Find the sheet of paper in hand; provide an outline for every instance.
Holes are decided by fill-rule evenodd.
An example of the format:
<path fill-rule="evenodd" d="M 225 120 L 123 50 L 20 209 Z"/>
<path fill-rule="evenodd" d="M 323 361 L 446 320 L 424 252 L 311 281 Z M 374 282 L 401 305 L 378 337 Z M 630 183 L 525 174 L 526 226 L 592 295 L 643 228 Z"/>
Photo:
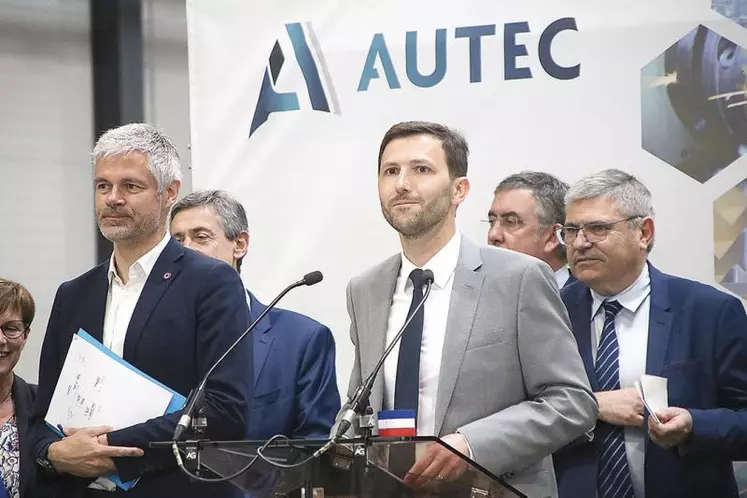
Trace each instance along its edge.
<path fill-rule="evenodd" d="M 79 332 L 74 336 L 49 406 L 45 421 L 54 428 L 60 425 L 66 428 L 74 428 L 103 425 L 111 426 L 115 430 L 127 427 L 163 415 L 172 400 L 173 392 L 134 369 L 115 356 L 108 354 L 100 348 Z"/>

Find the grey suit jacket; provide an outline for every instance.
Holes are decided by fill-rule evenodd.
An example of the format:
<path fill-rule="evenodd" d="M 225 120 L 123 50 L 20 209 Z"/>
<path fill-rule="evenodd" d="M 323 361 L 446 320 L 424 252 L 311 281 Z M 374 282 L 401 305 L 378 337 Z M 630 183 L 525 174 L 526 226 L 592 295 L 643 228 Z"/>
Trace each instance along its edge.
<path fill-rule="evenodd" d="M 561 301 L 554 274 L 546 263 L 521 253 L 489 247 L 479 248 L 463 237 L 455 274 L 447 322 L 435 413 L 435 435 L 441 436 L 458 431 L 467 439 L 475 461 L 531 497 L 557 496 L 557 490 L 550 455 L 594 427 L 598 411 L 570 325 L 566 309 Z M 347 289 L 347 304 L 351 322 L 350 336 L 355 348 L 355 361 L 350 380 L 349 394 L 371 373 L 384 350 L 389 312 L 401 263 L 400 255 L 395 255 L 351 280 Z M 375 412 L 381 410 L 383 401 L 383 375 L 378 375 L 369 400 Z"/>

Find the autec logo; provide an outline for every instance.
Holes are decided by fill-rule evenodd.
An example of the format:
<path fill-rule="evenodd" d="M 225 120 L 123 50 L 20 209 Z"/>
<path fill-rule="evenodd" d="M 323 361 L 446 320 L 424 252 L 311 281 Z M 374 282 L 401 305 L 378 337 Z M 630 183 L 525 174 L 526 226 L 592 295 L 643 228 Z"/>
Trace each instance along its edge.
<path fill-rule="evenodd" d="M 404 48 L 405 76 L 411 85 L 421 88 L 429 88 L 440 84 L 446 76 L 449 58 L 466 57 L 469 61 L 469 73 L 462 77 L 471 84 L 482 83 L 483 64 L 502 64 L 504 81 L 530 79 L 535 76 L 524 60 L 528 57 L 536 57 L 544 73 L 555 80 L 571 80 L 580 77 L 581 64 L 562 65 L 554 58 L 552 49 L 557 37 L 565 32 L 578 30 L 575 18 L 568 17 L 555 20 L 542 29 L 535 47 L 521 42 L 520 38 L 532 32 L 527 21 L 505 23 L 501 26 L 494 24 L 436 29 L 434 51 L 435 68 L 428 74 L 421 72 L 418 56 L 418 31 L 405 32 Z M 339 107 L 323 56 L 310 24 L 288 23 L 286 27 L 298 65 L 305 81 L 312 109 L 339 114 Z M 300 110 L 298 95 L 294 92 L 282 93 L 274 89 L 285 60 L 279 41 L 275 41 L 264 76 L 250 131 L 250 137 L 274 112 Z M 396 90 L 402 88 L 402 68 L 395 68 L 384 33 L 375 33 L 363 64 L 357 92 L 369 92 L 372 83 L 379 89 Z M 455 41 L 448 45 L 447 40 L 452 30 Z M 395 46 L 402 46 L 399 39 Z"/>

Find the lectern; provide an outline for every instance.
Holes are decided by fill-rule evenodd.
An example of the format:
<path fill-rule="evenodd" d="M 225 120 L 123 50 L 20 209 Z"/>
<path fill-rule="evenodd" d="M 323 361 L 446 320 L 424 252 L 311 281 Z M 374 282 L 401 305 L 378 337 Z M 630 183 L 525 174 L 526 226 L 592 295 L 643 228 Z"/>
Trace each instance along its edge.
<path fill-rule="evenodd" d="M 233 484 L 246 491 L 249 496 L 257 498 L 384 498 L 438 496 L 460 498 L 512 498 L 525 496 L 479 465 L 434 437 L 368 437 L 342 440 L 339 444 L 333 445 L 319 457 L 308 460 L 311 455 L 326 444 L 328 440 L 272 440 L 269 445 L 264 441 L 186 441 L 177 443 L 180 451 L 202 477 L 223 477 L 236 474 L 254 460 L 251 467 L 230 480 Z M 467 469 L 459 478 L 452 481 L 432 479 L 415 489 L 405 484 L 403 480 L 411 462 L 431 444 L 439 444 L 453 452 L 465 461 Z M 273 463 L 257 457 L 257 451 L 262 446 L 262 454 Z M 150 445 L 162 448 L 172 443 L 163 442 Z"/>

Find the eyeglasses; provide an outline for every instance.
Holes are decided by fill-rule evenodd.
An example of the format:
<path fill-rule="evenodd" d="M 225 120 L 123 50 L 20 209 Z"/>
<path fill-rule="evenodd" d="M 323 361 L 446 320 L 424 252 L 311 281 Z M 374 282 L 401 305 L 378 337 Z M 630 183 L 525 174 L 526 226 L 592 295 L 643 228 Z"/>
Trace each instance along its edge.
<path fill-rule="evenodd" d="M 636 215 L 623 219 L 610 222 L 598 221 L 594 221 L 578 226 L 571 226 L 573 225 L 559 227 L 555 232 L 558 240 L 561 244 L 567 246 L 573 243 L 580 232 L 583 232 L 585 239 L 590 243 L 595 243 L 603 241 L 608 235 L 616 224 L 629 221 L 638 218 L 644 217 L 640 215 Z"/>
<path fill-rule="evenodd" d="M 489 228 L 492 229 L 497 222 L 503 230 L 507 232 L 513 232 L 517 230 L 522 227 L 524 223 L 518 216 L 512 215 L 505 215 L 498 217 L 490 217 L 490 218 L 481 220 L 481 222 L 489 224 Z"/>
<path fill-rule="evenodd" d="M 20 320 L 13 320 L 0 324 L 0 330 L 6 338 L 12 340 L 20 338 L 29 328 L 27 324 Z"/>

